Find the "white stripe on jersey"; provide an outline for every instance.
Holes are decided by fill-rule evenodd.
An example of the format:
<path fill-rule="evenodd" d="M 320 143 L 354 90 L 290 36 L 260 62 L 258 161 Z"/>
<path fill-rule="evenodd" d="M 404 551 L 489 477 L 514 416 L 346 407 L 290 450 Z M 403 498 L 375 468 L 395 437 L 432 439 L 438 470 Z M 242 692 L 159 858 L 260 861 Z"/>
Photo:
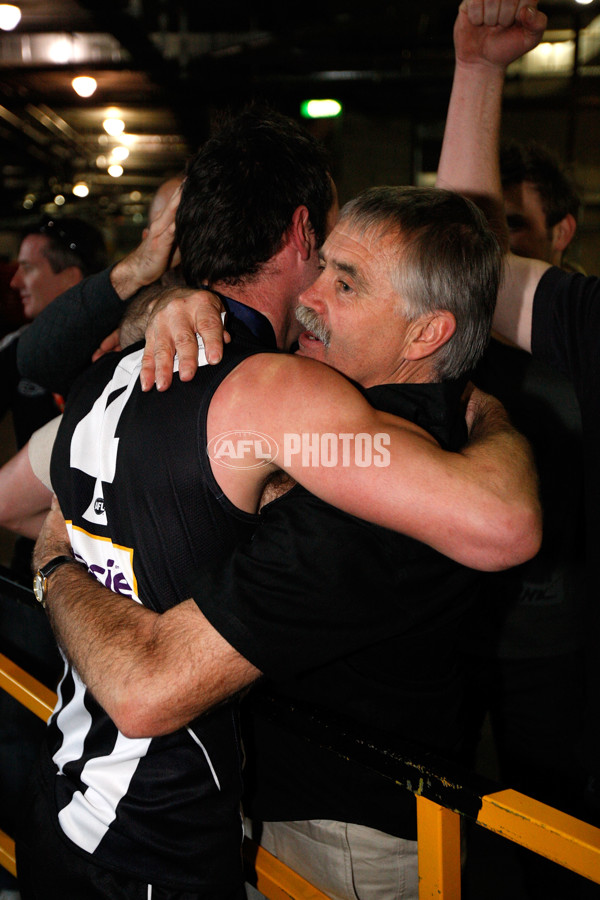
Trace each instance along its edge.
<path fill-rule="evenodd" d="M 186 729 L 192 738 L 198 745 L 202 750 L 206 760 L 209 767 L 218 790 L 221 790 L 221 788 L 219 780 L 209 755 L 204 745 L 190 727 Z"/>
<path fill-rule="evenodd" d="M 138 739 L 128 739 L 119 732 L 114 748 L 109 756 L 93 758 L 86 763 L 81 774 L 81 779 L 88 787 L 85 793 L 78 791 L 74 793 L 71 802 L 59 812 L 59 822 L 66 835 L 78 846 L 90 853 L 94 852 L 116 816 L 117 805 L 127 792 L 131 780 L 140 761 L 146 754 L 152 738 Z"/>
<path fill-rule="evenodd" d="M 80 759 L 84 750 L 84 743 L 92 722 L 91 716 L 84 704 L 83 700 L 86 688 L 75 671 L 70 669 L 75 687 L 74 697 L 56 715 L 55 723 L 63 735 L 62 743 L 52 760 L 57 766 L 59 774 L 63 775 L 63 768 L 66 763 Z M 61 687 L 68 674 L 68 669 L 61 682 Z M 59 701 L 58 705 L 62 704 L 62 696 L 59 692 Z"/>

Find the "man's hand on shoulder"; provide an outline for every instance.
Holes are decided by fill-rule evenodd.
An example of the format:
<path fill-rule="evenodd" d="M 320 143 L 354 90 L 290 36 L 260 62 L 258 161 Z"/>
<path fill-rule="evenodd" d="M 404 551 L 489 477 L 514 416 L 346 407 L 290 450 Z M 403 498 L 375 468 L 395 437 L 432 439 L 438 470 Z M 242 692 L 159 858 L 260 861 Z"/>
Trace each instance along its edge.
<path fill-rule="evenodd" d="M 504 71 L 508 65 L 535 47 L 541 39 L 547 24 L 547 17 L 537 9 L 537 0 L 462 0 L 454 30 L 454 40 L 457 63 L 468 65 L 483 65 Z"/>
<path fill-rule="evenodd" d="M 230 336 L 224 328 L 222 315 L 225 311 L 220 298 L 210 291 L 177 287 L 167 290 L 155 304 L 146 329 L 146 344 L 140 377 L 142 389 L 148 391 L 155 385 L 159 391 L 166 390 L 172 383 L 174 356 L 178 356 L 179 376 L 182 381 L 192 380 L 198 367 L 198 334 L 203 340 L 207 362 L 212 365 L 221 361 L 224 343 L 230 342 Z"/>

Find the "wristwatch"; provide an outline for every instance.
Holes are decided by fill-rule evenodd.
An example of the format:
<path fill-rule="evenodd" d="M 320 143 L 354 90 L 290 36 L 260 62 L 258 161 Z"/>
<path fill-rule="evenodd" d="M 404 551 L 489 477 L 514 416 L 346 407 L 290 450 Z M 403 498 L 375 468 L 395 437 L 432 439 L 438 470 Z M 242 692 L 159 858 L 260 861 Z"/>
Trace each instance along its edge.
<path fill-rule="evenodd" d="M 33 583 L 33 592 L 38 602 L 45 608 L 46 604 L 47 586 L 47 578 L 52 572 L 62 565 L 68 563 L 76 563 L 76 561 L 72 556 L 62 555 L 54 558 L 37 570 L 34 576 Z"/>

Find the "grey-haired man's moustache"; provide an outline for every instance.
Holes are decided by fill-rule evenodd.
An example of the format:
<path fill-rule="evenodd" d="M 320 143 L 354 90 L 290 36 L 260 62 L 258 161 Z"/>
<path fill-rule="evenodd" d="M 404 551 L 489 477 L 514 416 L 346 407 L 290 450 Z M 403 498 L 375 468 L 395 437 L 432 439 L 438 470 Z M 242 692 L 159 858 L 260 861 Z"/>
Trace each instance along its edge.
<path fill-rule="evenodd" d="M 310 308 L 301 305 L 296 308 L 295 314 L 297 319 L 306 329 L 310 331 L 328 348 L 330 341 L 330 333 L 325 326 L 316 312 Z"/>

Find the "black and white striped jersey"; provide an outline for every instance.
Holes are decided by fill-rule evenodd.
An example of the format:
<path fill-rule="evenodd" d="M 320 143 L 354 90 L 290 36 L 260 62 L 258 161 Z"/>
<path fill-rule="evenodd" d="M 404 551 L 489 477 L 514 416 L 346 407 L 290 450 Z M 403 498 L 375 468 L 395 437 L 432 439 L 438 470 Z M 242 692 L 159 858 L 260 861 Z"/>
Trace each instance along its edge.
<path fill-rule="evenodd" d="M 241 325 L 235 347 L 228 347 L 222 364 L 200 367 L 194 381 L 183 385 L 176 375 L 170 391 L 142 393 L 139 385 L 142 345 L 102 359 L 73 387 L 52 457 L 52 481 L 67 523 L 75 554 L 103 585 L 160 612 L 187 598 L 193 572 L 226 556 L 233 546 L 252 532 L 258 518 L 236 509 L 222 494 L 213 477 L 206 451 L 206 419 L 209 403 L 220 382 L 244 358 L 263 349 Z M 241 872 L 241 757 L 236 703 L 225 704 L 171 735 L 149 739 L 129 739 L 121 733 L 67 663 L 47 735 L 45 776 L 62 832 L 79 851 L 92 854 L 96 862 L 151 881 L 185 889 L 239 881 Z"/>

